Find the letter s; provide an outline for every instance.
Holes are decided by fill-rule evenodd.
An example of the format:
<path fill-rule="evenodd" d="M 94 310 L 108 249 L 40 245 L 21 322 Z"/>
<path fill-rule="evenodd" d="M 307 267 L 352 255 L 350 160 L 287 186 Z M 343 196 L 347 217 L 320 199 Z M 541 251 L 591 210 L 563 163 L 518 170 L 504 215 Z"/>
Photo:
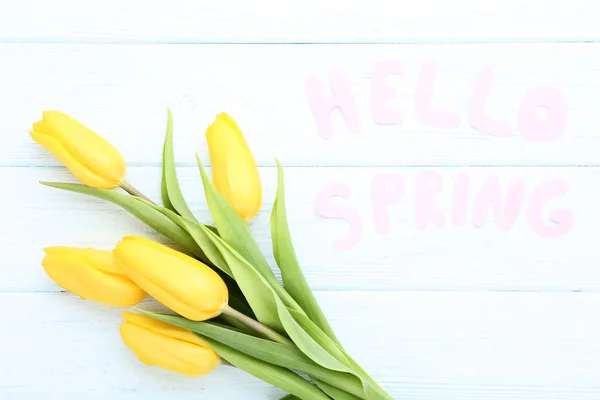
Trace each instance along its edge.
<path fill-rule="evenodd" d="M 347 250 L 356 244 L 361 238 L 363 230 L 363 223 L 358 213 L 349 209 L 333 205 L 330 200 L 334 197 L 340 197 L 347 200 L 351 194 L 351 190 L 347 185 L 341 184 L 332 184 L 322 189 L 317 196 L 316 207 L 317 214 L 323 217 L 328 218 L 342 219 L 346 221 L 350 224 L 351 230 L 350 234 L 344 238 L 336 240 L 333 244 L 333 249 L 337 251 Z"/>

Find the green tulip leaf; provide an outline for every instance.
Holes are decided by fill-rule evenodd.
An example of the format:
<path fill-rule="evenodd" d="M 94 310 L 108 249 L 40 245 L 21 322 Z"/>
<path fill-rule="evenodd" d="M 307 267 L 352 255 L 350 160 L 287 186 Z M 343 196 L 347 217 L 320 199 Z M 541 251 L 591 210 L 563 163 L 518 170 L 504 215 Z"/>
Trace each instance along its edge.
<path fill-rule="evenodd" d="M 296 310 L 288 309 L 288 311 L 292 316 L 296 322 L 307 334 L 329 353 L 346 365 L 348 365 L 348 360 L 344 352 L 336 341 L 335 342 L 326 334 L 311 320 L 307 316 L 297 312 Z"/>
<path fill-rule="evenodd" d="M 141 221 L 161 234 L 174 242 L 179 244 L 184 247 L 187 251 L 201 259 L 206 259 L 205 254 L 188 232 L 171 219 L 153 207 L 146 201 L 138 197 L 125 194 L 114 191 L 89 187 L 81 184 L 50 182 L 41 182 L 43 185 L 68 191 L 84 194 L 105 200 L 117 205 L 129 212 Z"/>
<path fill-rule="evenodd" d="M 165 163 L 164 148 L 163 150 L 163 161 L 161 171 L 161 195 L 163 206 L 172 211 L 176 212 L 175 208 L 171 202 L 168 195 L 168 190 L 165 175 L 166 177 L 165 168 Z"/>
<path fill-rule="evenodd" d="M 276 160 L 278 169 L 278 186 L 276 198 L 272 211 L 270 220 L 273 251 L 275 259 L 280 269 L 284 286 L 287 291 L 302 308 L 309 318 L 313 321 L 332 339 L 337 341 L 333 330 L 328 322 L 307 282 L 298 262 L 291 238 L 287 219 L 284 190 L 284 181 L 283 170 L 278 160 Z"/>
<path fill-rule="evenodd" d="M 202 250 L 207 259 L 202 261 L 210 262 L 211 266 L 214 266 L 228 275 L 233 277 L 230 269 L 220 252 L 213 243 L 206 235 L 205 231 L 201 228 L 199 223 L 190 221 L 171 210 L 151 203 L 147 204 L 162 213 L 176 223 L 187 232 Z"/>
<path fill-rule="evenodd" d="M 276 303 L 279 317 L 284 328 L 287 333 L 292 340 L 307 356 L 320 365 L 326 368 L 342 372 L 353 372 L 342 362 L 330 353 L 306 332 L 291 315 L 288 310 L 280 299 L 276 296 Z"/>
<path fill-rule="evenodd" d="M 183 219 L 182 221 L 184 229 L 187 231 L 200 247 L 207 256 L 210 261 L 218 268 L 233 278 L 233 275 L 229 266 L 219 250 L 210 238 L 206 235 L 206 230 L 210 230 L 206 226 Z"/>
<path fill-rule="evenodd" d="M 299 311 L 303 312 L 301 307 L 281 285 L 271 270 L 264 256 L 261 252 L 259 247 L 252 235 L 247 224 L 235 211 L 231 205 L 216 189 L 209 179 L 199 158 L 197 157 L 198 164 L 203 182 L 206 199 L 220 237 L 244 259 L 250 265 L 260 274 L 277 293 L 286 305 Z"/>
<path fill-rule="evenodd" d="M 173 122 L 171 110 L 168 108 L 168 120 L 166 133 L 163 150 L 162 174 L 161 187 L 161 196 L 165 207 L 192 221 L 197 222 L 195 217 L 189 208 L 182 194 L 177 177 L 175 165 L 173 143 Z"/>
<path fill-rule="evenodd" d="M 376 383 L 373 378 L 371 378 L 361 366 L 357 363 L 346 353 L 345 354 L 349 364 L 355 373 L 357 377 L 361 379 L 363 385 L 363 389 L 367 400 L 394 400 L 391 396 Z"/>
<path fill-rule="evenodd" d="M 209 208 L 220 237 L 228 243 L 261 273 L 266 279 L 275 279 L 266 259 L 262 253 L 256 241 L 252 235 L 246 222 L 240 217 L 232 206 L 216 189 L 208 177 L 199 157 L 197 155 L 197 160 L 201 175 L 206 199 Z"/>
<path fill-rule="evenodd" d="M 325 349 L 309 334 L 302 328 L 288 310 L 276 291 L 256 269 L 221 238 L 212 233 L 208 234 L 221 251 L 232 271 L 235 278 L 260 322 L 276 330 L 286 332 L 300 350 L 318 364 L 326 368 L 342 372 L 353 372 L 349 368 Z M 295 314 L 302 315 L 297 309 Z"/>
<path fill-rule="evenodd" d="M 324 332 L 312 321 L 305 315 L 299 313 L 295 310 L 289 309 L 290 314 L 294 317 L 297 323 L 318 343 L 331 354 L 341 361 L 352 370 L 355 375 L 361 380 L 366 398 L 370 400 L 388 400 L 392 398 L 380 388 L 377 384 L 345 351 L 340 344 L 332 339 Z"/>
<path fill-rule="evenodd" d="M 232 348 L 208 337 L 199 334 L 195 334 L 202 340 L 222 358 L 231 364 L 248 373 L 303 400 L 330 400 L 330 397 L 327 395 L 316 386 L 289 370 L 257 359 Z"/>
<path fill-rule="evenodd" d="M 365 397 L 359 397 L 340 389 L 340 388 L 330 384 L 324 382 L 314 378 L 314 381 L 319 388 L 327 394 L 334 400 L 361 400 Z"/>
<path fill-rule="evenodd" d="M 234 250 L 222 239 L 210 230 L 200 225 L 207 237 L 211 239 L 215 246 L 219 249 L 231 271 L 233 277 L 240 287 L 258 320 L 262 323 L 277 331 L 284 332 L 284 329 L 278 317 L 277 309 L 271 287 L 260 273 Z"/>
<path fill-rule="evenodd" d="M 315 363 L 297 348 L 246 334 L 227 327 L 209 322 L 197 322 L 175 315 L 161 314 L 140 310 L 144 314 L 164 322 L 184 328 L 211 338 L 251 356 L 266 362 L 298 371 L 335 386 L 347 392 L 353 393 L 359 396 L 363 395 L 362 383 L 352 374 L 329 370 Z"/>

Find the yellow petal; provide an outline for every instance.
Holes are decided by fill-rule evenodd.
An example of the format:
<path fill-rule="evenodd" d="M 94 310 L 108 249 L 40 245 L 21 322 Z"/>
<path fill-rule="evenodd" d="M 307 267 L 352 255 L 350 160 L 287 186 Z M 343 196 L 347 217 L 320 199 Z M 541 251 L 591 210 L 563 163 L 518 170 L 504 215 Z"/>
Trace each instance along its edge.
<path fill-rule="evenodd" d="M 144 363 L 151 366 L 155 366 L 191 377 L 198 377 L 207 374 L 216 368 L 219 364 L 219 357 L 215 352 L 208 348 L 174 338 L 169 337 L 153 331 L 133 324 L 128 322 L 121 323 L 120 331 L 123 341 L 137 356 Z"/>
<path fill-rule="evenodd" d="M 163 335 L 201 346 L 207 347 L 204 342 L 190 331 L 186 329 L 160 321 L 156 319 L 142 315 L 129 312 L 121 312 L 126 321 L 137 326 Z"/>
<path fill-rule="evenodd" d="M 139 236 L 126 236 L 122 241 L 118 243 L 113 253 L 120 269 L 138 285 L 154 298 L 177 313 L 189 319 L 197 321 L 209 319 L 219 315 L 223 307 L 227 304 L 228 296 L 227 287 L 218 274 L 207 266 L 192 258 L 176 253 L 167 247 Z"/>
<path fill-rule="evenodd" d="M 81 257 L 61 254 L 49 254 L 43 259 L 42 264 L 48 276 L 64 289 L 76 294 L 85 299 L 89 299 L 107 305 L 121 307 L 132 306 L 143 300 L 146 294 L 143 290 L 126 276 L 113 274 L 100 271 L 89 265 Z"/>
<path fill-rule="evenodd" d="M 110 189 L 116 186 L 113 181 L 108 181 L 99 176 L 94 173 L 70 154 L 66 148 L 59 141 L 47 134 L 34 131 L 30 131 L 31 137 L 53 155 L 74 174 L 77 179 L 88 186 L 104 189 Z"/>
<path fill-rule="evenodd" d="M 42 133 L 47 132 L 46 126 L 44 124 L 43 120 L 41 120 L 33 124 L 33 130 L 37 132 L 41 132 Z"/>
<path fill-rule="evenodd" d="M 122 156 L 113 146 L 101 137 L 66 114 L 55 111 L 44 111 L 42 120 L 33 124 L 33 129 L 30 133 L 33 139 L 47 149 L 72 171 L 81 182 L 89 186 L 106 189 L 115 188 L 123 180 L 126 172 L 126 166 Z"/>
<path fill-rule="evenodd" d="M 197 264 L 204 265 L 196 259 L 178 251 L 161 244 L 157 242 L 141 236 L 133 235 L 126 235 L 122 239 L 132 243 L 134 242 L 142 246 L 146 246 L 154 250 L 158 251 L 167 255 L 178 259 L 186 263 Z"/>
<path fill-rule="evenodd" d="M 262 202 L 262 187 L 259 173 L 253 156 L 243 135 L 236 122 L 227 113 L 222 113 L 217 116 L 215 121 L 207 128 L 206 135 L 212 169 L 213 185 L 231 204 L 238 214 L 247 221 L 251 220 L 259 210 Z"/>
<path fill-rule="evenodd" d="M 45 253 L 49 255 L 54 255 L 58 254 L 75 257 L 80 257 L 88 264 L 98 270 L 109 273 L 123 275 L 123 272 L 118 268 L 111 251 L 103 251 L 90 248 L 82 248 L 63 246 L 52 246 L 44 249 Z"/>

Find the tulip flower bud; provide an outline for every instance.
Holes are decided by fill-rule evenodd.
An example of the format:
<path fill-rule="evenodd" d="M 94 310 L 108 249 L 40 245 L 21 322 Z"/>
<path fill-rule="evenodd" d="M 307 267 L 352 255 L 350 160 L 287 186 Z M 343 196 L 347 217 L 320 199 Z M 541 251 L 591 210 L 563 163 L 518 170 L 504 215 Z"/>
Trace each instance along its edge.
<path fill-rule="evenodd" d="M 42 120 L 33 124 L 33 129 L 30 133 L 31 137 L 57 158 L 84 184 L 91 187 L 105 189 L 111 189 L 120 185 L 125 176 L 126 166 L 123 157 L 112 145 L 92 131 L 65 114 L 55 111 L 44 111 Z"/>
<path fill-rule="evenodd" d="M 127 312 L 121 313 L 125 319 L 120 328 L 120 332 L 124 342 L 137 356 L 144 364 L 158 367 L 185 375 L 189 377 L 197 377 L 207 374 L 219 366 L 220 362 L 220 357 L 191 332 L 185 329 L 168 324 L 149 317 Z"/>
<path fill-rule="evenodd" d="M 228 290 L 226 285 L 219 275 L 209 267 L 197 260 L 151 240 L 137 236 L 126 236 L 117 245 L 113 253 L 118 266 L 130 278 L 155 299 L 179 314 L 191 320 L 198 321 L 206 320 L 218 316 L 227 305 L 228 299 Z"/>
<path fill-rule="evenodd" d="M 253 156 L 241 131 L 235 121 L 227 113 L 222 113 L 217 116 L 215 121 L 209 126 L 206 132 L 206 137 L 209 149 L 210 160 L 212 168 L 212 177 L 214 186 L 228 201 L 244 220 L 249 221 L 256 215 L 260 208 L 262 200 L 262 190 L 260 176 Z"/>
<path fill-rule="evenodd" d="M 42 262 L 44 268 L 49 277 L 66 290 L 76 294 L 85 299 L 89 299 L 107 305 L 119 307 L 126 307 L 135 305 L 146 297 L 146 293 L 137 285 L 120 271 L 115 264 L 113 256 L 111 252 L 89 249 L 57 246 L 44 249 L 46 255 Z"/>

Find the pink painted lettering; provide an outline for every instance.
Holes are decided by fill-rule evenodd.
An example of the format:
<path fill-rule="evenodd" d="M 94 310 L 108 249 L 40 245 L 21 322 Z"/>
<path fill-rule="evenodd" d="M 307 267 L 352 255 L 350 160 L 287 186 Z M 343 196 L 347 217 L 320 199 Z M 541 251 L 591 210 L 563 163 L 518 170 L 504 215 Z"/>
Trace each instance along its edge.
<path fill-rule="evenodd" d="M 391 174 L 379 174 L 371 181 L 371 198 L 375 227 L 378 233 L 384 235 L 389 234 L 390 230 L 390 218 L 386 207 L 394 203 L 398 202 L 405 192 L 405 188 L 403 180 L 397 175 Z"/>
<path fill-rule="evenodd" d="M 396 95 L 394 88 L 385 84 L 385 79 L 392 74 L 402 74 L 404 71 L 402 64 L 397 61 L 390 60 L 379 63 L 375 65 L 371 84 L 371 107 L 372 117 L 375 123 L 382 125 L 396 125 L 402 123 L 403 118 L 400 110 L 387 107 L 384 103 Z"/>
<path fill-rule="evenodd" d="M 463 171 L 459 173 L 455 183 L 452 206 L 452 218 L 454 226 L 462 226 L 465 222 L 468 209 L 469 195 L 469 175 Z"/>
<path fill-rule="evenodd" d="M 333 97 L 327 95 L 315 76 L 308 76 L 306 83 L 306 91 L 310 107 L 316 120 L 320 136 L 326 139 L 331 138 L 333 134 L 333 127 L 331 121 L 330 114 L 335 108 L 339 109 L 342 114 L 351 133 L 359 133 L 361 128 L 361 123 L 354 96 L 352 92 L 349 84 L 341 70 L 335 70 L 330 77 L 330 83 Z"/>
<path fill-rule="evenodd" d="M 489 202 L 493 206 L 494 218 L 499 229 L 505 231 L 509 230 L 514 224 L 517 218 L 524 200 L 525 187 L 524 182 L 519 178 L 510 189 L 507 195 L 505 204 L 503 209 L 502 204 L 501 185 L 497 176 L 493 175 L 484 184 L 481 190 L 475 200 L 473 222 L 476 227 L 482 227 L 487 220 L 488 208 Z"/>
<path fill-rule="evenodd" d="M 433 171 L 421 171 L 418 176 L 416 182 L 415 215 L 415 224 L 418 229 L 422 230 L 426 228 L 429 220 L 437 227 L 440 228 L 444 226 L 444 217 L 437 207 L 434 203 L 434 197 L 443 189 L 443 183 L 440 175 Z"/>
<path fill-rule="evenodd" d="M 553 88 L 547 87 L 537 87 L 528 93 L 523 100 L 518 113 L 518 126 L 523 135 L 529 140 L 533 142 L 547 142 L 557 139 L 566 130 L 567 112 L 567 106 L 566 101 L 559 91 Z M 544 108 L 547 114 L 544 120 L 538 116 L 538 111 Z"/>
<path fill-rule="evenodd" d="M 476 82 L 469 109 L 469 120 L 472 127 L 486 134 L 497 136 L 509 136 L 512 130 L 509 124 L 502 121 L 496 120 L 486 115 L 485 111 L 487 100 L 489 96 L 494 73 L 492 67 L 486 67 L 481 72 Z"/>
<path fill-rule="evenodd" d="M 336 240 L 333 244 L 333 249 L 339 251 L 348 249 L 355 245 L 361 238 L 363 230 L 363 224 L 359 214 L 354 211 L 342 207 L 336 206 L 331 203 L 332 198 L 336 197 L 340 197 L 347 200 L 351 194 L 351 190 L 347 185 L 341 184 L 332 184 L 322 189 L 317 195 L 316 208 L 317 214 L 325 218 L 343 219 L 350 224 L 350 234 L 344 238 Z"/>
<path fill-rule="evenodd" d="M 449 128 L 459 126 L 461 122 L 460 116 L 454 113 L 437 109 L 433 107 L 434 87 L 436 68 L 436 63 L 432 60 L 427 60 L 424 64 L 420 74 L 416 92 L 415 107 L 417 117 L 424 123 L 436 127 Z"/>
<path fill-rule="evenodd" d="M 531 229 L 543 238 L 555 238 L 566 234 L 574 226 L 574 216 L 569 210 L 565 209 L 552 210 L 549 214 L 549 219 L 555 223 L 549 226 L 545 224 L 542 218 L 542 209 L 547 201 L 553 198 L 562 196 L 567 193 L 567 183 L 561 180 L 553 180 L 540 185 L 534 192 L 529 203 L 527 218 Z"/>

